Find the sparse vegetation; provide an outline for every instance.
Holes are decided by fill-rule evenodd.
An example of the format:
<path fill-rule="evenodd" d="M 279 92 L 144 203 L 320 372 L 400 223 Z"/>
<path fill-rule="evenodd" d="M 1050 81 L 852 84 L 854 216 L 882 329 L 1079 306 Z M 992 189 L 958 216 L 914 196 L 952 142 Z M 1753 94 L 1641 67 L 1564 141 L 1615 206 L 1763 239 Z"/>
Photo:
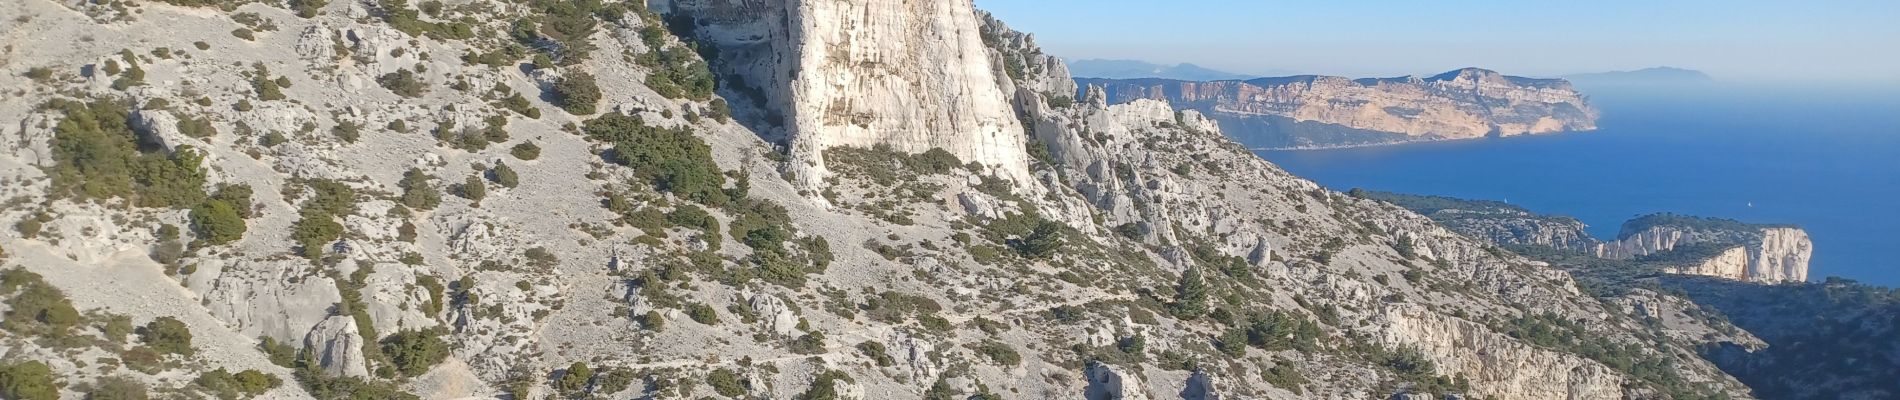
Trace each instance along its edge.
<path fill-rule="evenodd" d="M 516 158 L 522 160 L 534 160 L 539 158 L 541 153 L 541 148 L 531 141 L 526 141 L 514 146 L 511 150 L 511 154 Z"/>
<path fill-rule="evenodd" d="M 403 97 L 416 98 L 423 96 L 427 90 L 427 85 L 417 73 L 408 69 L 404 69 L 376 78 L 379 84 L 393 93 Z"/>
<path fill-rule="evenodd" d="M 23 400 L 58 400 L 61 385 L 57 384 L 56 377 L 50 367 L 40 361 L 25 361 L 16 363 L 0 364 L 0 398 Z"/>
<path fill-rule="evenodd" d="M 192 340 L 193 336 L 188 327 L 183 322 L 171 317 L 159 317 L 138 330 L 141 340 L 148 347 L 161 353 L 170 354 L 176 354 L 189 356 L 195 353 Z"/>
<path fill-rule="evenodd" d="M 441 192 L 431 183 L 437 178 L 413 167 L 404 174 L 404 178 L 398 183 L 398 187 L 402 189 L 401 204 L 414 209 L 425 210 L 433 209 L 441 203 Z"/>
<path fill-rule="evenodd" d="M 381 351 L 402 375 L 410 377 L 420 376 L 447 358 L 449 354 L 448 344 L 440 338 L 445 332 L 438 328 L 415 331 L 404 331 L 393 334 L 382 340 Z"/>
<path fill-rule="evenodd" d="M 552 93 L 555 104 L 571 114 L 579 116 L 590 115 L 597 113 L 597 106 L 602 95 L 594 77 L 584 73 L 577 73 L 560 79 L 552 88 Z"/>
<path fill-rule="evenodd" d="M 587 122 L 582 130 L 591 138 L 615 144 L 616 160 L 632 169 L 638 178 L 651 183 L 659 190 L 704 204 L 719 206 L 726 204 L 731 198 L 724 190 L 725 178 L 712 158 L 710 147 L 690 131 L 649 126 L 639 117 L 615 113 L 602 116 Z"/>

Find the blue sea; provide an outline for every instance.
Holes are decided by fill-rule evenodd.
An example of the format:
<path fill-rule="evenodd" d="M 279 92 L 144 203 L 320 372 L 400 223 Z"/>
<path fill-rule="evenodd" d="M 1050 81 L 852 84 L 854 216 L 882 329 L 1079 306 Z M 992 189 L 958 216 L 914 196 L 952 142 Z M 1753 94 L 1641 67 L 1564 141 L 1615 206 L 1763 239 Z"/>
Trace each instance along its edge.
<path fill-rule="evenodd" d="M 1797 224 L 1807 229 L 1816 243 L 1810 279 L 1837 276 L 1889 287 L 1900 286 L 1900 88 L 1817 89 L 1808 87 L 1742 87 L 1713 85 L 1657 89 L 1581 88 L 1602 112 L 1598 131 L 1549 135 L 1327 150 L 1261 152 L 1262 156 L 1294 173 L 1339 190 L 1354 188 L 1506 201 L 1541 213 L 1569 215 L 1583 220 L 1598 237 L 1613 238 L 1622 222 L 1640 214 L 1663 212 L 1730 218 L 1748 222 Z"/>

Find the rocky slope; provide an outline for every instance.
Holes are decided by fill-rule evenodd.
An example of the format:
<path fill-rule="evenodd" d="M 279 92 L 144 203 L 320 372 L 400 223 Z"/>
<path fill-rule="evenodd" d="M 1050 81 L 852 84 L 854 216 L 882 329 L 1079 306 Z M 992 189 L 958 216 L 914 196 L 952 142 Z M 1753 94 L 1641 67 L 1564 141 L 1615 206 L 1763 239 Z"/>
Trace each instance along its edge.
<path fill-rule="evenodd" d="M 1384 203 L 1329 191 L 1274 167 L 1223 136 L 1215 120 L 1150 99 L 1111 105 L 1103 89 L 1077 90 L 1061 62 L 965 1 L 919 4 L 878 1 L 673 1 L 650 13 L 643 4 L 611 2 L 291 2 L 72 3 L 28 0 L 0 5 L 0 19 L 18 24 L 1 35 L 0 112 L 0 213 L 7 320 L 0 328 L 0 374 L 53 378 L 36 387 L 76 398 L 110 389 L 176 397 L 341 398 L 749 397 L 770 398 L 1361 398 L 1430 393 L 1506 399 L 1749 397 L 1749 390 L 1692 351 L 1702 340 L 1644 323 L 1626 306 L 1589 297 L 1568 273 L 1460 235 L 1422 216 Z"/>
<path fill-rule="evenodd" d="M 1445 140 L 1594 130 L 1597 111 L 1564 80 L 1514 77 L 1483 69 L 1467 68 L 1427 77 L 1353 79 L 1328 76 L 1301 76 L 1205 82 L 1152 79 L 1109 80 L 1083 79 L 1080 84 L 1104 86 L 1112 104 L 1139 99 L 1164 100 L 1183 108 L 1195 109 L 1215 118 L 1227 134 L 1250 147 L 1275 149 L 1356 146 L 1431 140 Z"/>

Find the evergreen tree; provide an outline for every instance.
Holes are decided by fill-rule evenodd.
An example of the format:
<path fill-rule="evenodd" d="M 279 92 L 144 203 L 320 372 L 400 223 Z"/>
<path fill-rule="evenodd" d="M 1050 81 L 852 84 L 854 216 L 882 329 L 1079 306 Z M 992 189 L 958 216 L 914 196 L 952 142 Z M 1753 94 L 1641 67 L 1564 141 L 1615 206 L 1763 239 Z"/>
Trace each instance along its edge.
<path fill-rule="evenodd" d="M 1176 316 L 1185 319 L 1193 319 L 1204 315 L 1208 310 L 1208 289 L 1201 273 L 1198 268 L 1190 268 L 1182 276 L 1176 286 L 1176 298 L 1171 308 Z"/>

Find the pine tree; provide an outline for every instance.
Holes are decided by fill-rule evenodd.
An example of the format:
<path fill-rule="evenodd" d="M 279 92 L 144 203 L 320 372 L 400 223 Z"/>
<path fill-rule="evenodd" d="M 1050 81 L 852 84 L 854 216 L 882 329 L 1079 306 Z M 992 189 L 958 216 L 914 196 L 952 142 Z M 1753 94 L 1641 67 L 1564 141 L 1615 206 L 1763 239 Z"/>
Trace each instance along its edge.
<path fill-rule="evenodd" d="M 1177 317 L 1188 319 L 1198 318 L 1207 312 L 1208 304 L 1208 289 L 1201 273 L 1198 268 L 1190 268 L 1182 276 L 1176 286 L 1176 298 L 1172 306 L 1172 310 Z"/>

